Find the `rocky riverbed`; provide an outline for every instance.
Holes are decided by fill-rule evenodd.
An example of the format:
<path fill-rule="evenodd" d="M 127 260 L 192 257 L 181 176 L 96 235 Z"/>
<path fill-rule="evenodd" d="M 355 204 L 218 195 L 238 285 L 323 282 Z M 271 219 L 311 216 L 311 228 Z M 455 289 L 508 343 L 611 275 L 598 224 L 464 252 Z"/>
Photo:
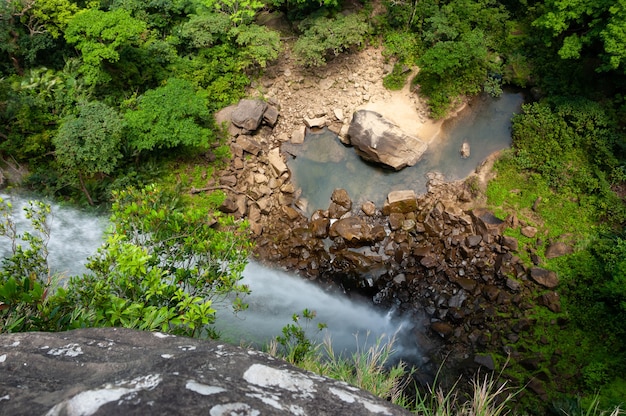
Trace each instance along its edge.
<path fill-rule="evenodd" d="M 328 209 L 315 211 L 309 218 L 302 214 L 299 191 L 291 182 L 281 143 L 301 143 L 308 128 L 328 127 L 339 134 L 346 134 L 354 111 L 379 103 L 379 108 L 399 106 L 415 117 L 399 126 L 428 142 L 436 139 L 439 124 L 428 120 L 419 97 L 408 89 L 394 94 L 382 88 L 382 77 L 390 67 L 375 48 L 339 57 L 326 68 L 314 71 L 299 69 L 290 63 L 288 53 L 259 82 L 254 93 L 263 95 L 264 101 L 249 100 L 220 112 L 216 118 L 229 126 L 233 161 L 219 176 L 219 183 L 209 185 L 208 189 L 222 188 L 228 196 L 221 211 L 249 220 L 258 259 L 273 266 L 283 268 L 310 279 L 342 286 L 347 293 L 358 292 L 371 297 L 373 303 L 413 318 L 416 329 L 415 342 L 424 353 L 424 360 L 416 364 L 422 367 L 423 380 L 427 381 L 444 359 L 454 374 L 472 374 L 481 366 L 493 371 L 502 367 L 504 356 L 520 363 L 534 376 L 521 382 L 540 397 L 547 400 L 546 389 L 553 373 L 542 369 L 558 363 L 560 356 L 540 357 L 515 347 L 520 339 L 531 336 L 534 320 L 528 317 L 530 310 L 537 307 L 560 312 L 557 275 L 540 267 L 535 249 L 545 243 L 535 228 L 518 220 L 514 215 L 502 220 L 484 208 L 482 193 L 489 178 L 494 155 L 465 181 L 447 182 L 435 172 L 429 175 L 428 192 L 420 196 L 408 191 L 390 192 L 383 207 L 369 202 L 356 206 L 345 190 L 337 189 L 330 198 Z M 535 243 L 523 246 L 503 232 L 508 228 L 517 229 Z M 548 252 L 556 256 L 569 249 L 563 243 L 555 243 Z M 521 252 L 528 252 L 535 265 L 524 265 L 520 259 Z"/>

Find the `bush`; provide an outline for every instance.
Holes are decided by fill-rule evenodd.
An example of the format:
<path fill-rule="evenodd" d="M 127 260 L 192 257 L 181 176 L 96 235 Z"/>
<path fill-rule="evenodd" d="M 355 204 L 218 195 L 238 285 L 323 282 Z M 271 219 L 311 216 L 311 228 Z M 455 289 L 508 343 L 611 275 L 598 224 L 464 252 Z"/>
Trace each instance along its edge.
<path fill-rule="evenodd" d="M 328 18 L 323 16 L 306 19 L 298 26 L 303 33 L 294 44 L 293 52 L 297 60 L 305 66 L 325 66 L 327 56 L 331 54 L 336 55 L 353 47 L 363 45 L 370 28 L 364 17 L 360 14 L 351 14 L 346 16 L 340 14 L 334 18 Z"/>

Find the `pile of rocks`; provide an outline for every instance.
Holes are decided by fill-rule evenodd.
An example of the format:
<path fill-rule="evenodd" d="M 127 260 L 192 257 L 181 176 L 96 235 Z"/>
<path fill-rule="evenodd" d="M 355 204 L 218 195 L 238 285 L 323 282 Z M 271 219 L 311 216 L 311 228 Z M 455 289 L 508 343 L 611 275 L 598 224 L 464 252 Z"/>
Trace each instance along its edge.
<path fill-rule="evenodd" d="M 527 317 L 528 311 L 538 304 L 554 312 L 560 312 L 559 296 L 553 289 L 559 284 L 556 274 L 540 267 L 536 247 L 545 244 L 536 236 L 537 229 L 512 217 L 502 221 L 485 209 L 475 208 L 470 187 L 463 182 L 446 182 L 437 174 L 429 175 L 428 194 L 418 196 L 412 191 L 391 191 L 383 208 L 367 202 L 356 208 L 345 190 L 334 190 L 328 210 L 318 210 L 307 219 L 298 208 L 299 193 L 290 181 L 290 174 L 280 150 L 271 140 L 271 120 L 262 116 L 271 106 L 246 102 L 245 106 L 257 109 L 257 130 L 253 135 L 244 121 L 236 121 L 231 147 L 234 157 L 232 164 L 220 175 L 220 184 L 206 189 L 222 188 L 229 194 L 221 209 L 240 218 L 248 218 L 254 235 L 256 256 L 270 265 L 283 267 L 310 279 L 317 279 L 341 285 L 347 291 L 358 291 L 370 295 L 376 304 L 414 316 L 415 321 L 429 328 L 427 336 L 415 333 L 422 352 L 433 355 L 444 353 L 450 363 L 470 363 L 494 369 L 497 363 L 486 352 L 498 351 L 521 362 L 529 358 L 513 347 L 533 326 L 533 320 Z M 509 227 L 519 229 L 524 236 L 536 239 L 534 244 L 521 247 L 517 239 L 504 235 L 504 230 Z M 529 269 L 519 259 L 520 250 L 527 250 L 535 265 Z M 542 382 L 533 381 L 532 389 L 541 395 L 545 394 Z M 567 252 L 559 242 L 546 251 Z M 554 364 L 558 357 L 542 357 L 542 361 Z"/>

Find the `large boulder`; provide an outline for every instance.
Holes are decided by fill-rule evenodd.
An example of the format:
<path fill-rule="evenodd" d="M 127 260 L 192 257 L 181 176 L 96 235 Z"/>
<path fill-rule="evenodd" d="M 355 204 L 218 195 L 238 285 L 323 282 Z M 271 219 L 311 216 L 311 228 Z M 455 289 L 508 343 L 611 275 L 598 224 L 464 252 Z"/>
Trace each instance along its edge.
<path fill-rule="evenodd" d="M 77 330 L 61 333 L 24 333 L 0 335 L 0 413 L 10 415 L 134 415 L 157 414 L 208 415 L 406 415 L 411 413 L 347 384 L 306 372 L 259 351 L 237 347 L 218 342 L 124 329 L 99 328 Z"/>
<path fill-rule="evenodd" d="M 379 113 L 367 110 L 359 110 L 354 113 L 348 132 L 350 143 L 362 158 L 370 162 L 382 164 L 395 170 L 400 170 L 405 167 L 415 165 L 427 149 L 427 144 L 415 137 L 408 135 L 396 125 L 386 119 Z"/>
<path fill-rule="evenodd" d="M 231 114 L 231 120 L 234 125 L 243 129 L 248 132 L 253 132 L 258 128 L 263 120 L 264 114 L 267 108 L 267 103 L 260 100 L 255 100 L 245 99 L 240 101 Z"/>

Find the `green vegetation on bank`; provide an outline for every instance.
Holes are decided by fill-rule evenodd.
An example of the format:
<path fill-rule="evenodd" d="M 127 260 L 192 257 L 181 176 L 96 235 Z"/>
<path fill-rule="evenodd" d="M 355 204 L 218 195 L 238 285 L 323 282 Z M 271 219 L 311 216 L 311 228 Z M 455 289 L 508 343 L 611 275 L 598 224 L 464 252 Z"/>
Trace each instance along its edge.
<path fill-rule="evenodd" d="M 548 357 L 558 351 L 553 366 L 532 372 L 513 363 L 504 374 L 521 386 L 534 376 L 549 375 L 549 400 L 569 414 L 619 405 L 626 396 L 626 326 L 626 236 L 624 232 L 626 183 L 626 61 L 626 7 L 623 2 L 544 0 L 515 2 L 507 0 L 442 0 L 359 2 L 293 0 L 164 0 L 156 2 L 133 0 L 13 0 L 0 3 L 0 156 L 6 165 L 28 167 L 24 186 L 39 193 L 80 204 L 111 206 L 114 226 L 103 249 L 88 264 L 92 275 L 70 278 L 69 287 L 53 293 L 54 279 L 46 268 L 47 206 L 37 204 L 28 210 L 36 232 L 27 234 L 12 227 L 10 208 L 1 204 L 0 234 L 16 242 L 13 256 L 3 260 L 0 272 L 0 331 L 59 330 L 91 325 L 160 329 L 195 336 L 212 336 L 213 302 L 225 300 L 227 293 L 246 293 L 238 281 L 250 247 L 242 224 L 216 211 L 224 195 L 219 192 L 190 196 L 187 189 L 205 186 L 229 155 L 222 130 L 214 123 L 213 112 L 246 96 L 246 88 L 282 53 L 283 42 L 292 42 L 293 57 L 302 65 L 315 67 L 369 43 L 382 47 L 391 69 L 384 82 L 389 89 L 400 89 L 407 83 L 428 100 L 432 116 L 441 118 L 468 95 L 487 93 L 497 98 L 503 87 L 526 88 L 530 100 L 513 124 L 513 148 L 496 163 L 497 178 L 487 187 L 488 202 L 503 219 L 511 213 L 540 231 L 534 239 L 509 230 L 527 250 L 518 253 L 529 266 L 534 259 L 559 274 L 562 311 L 556 313 L 539 306 L 532 310 L 533 336 L 519 341 L 516 347 Z M 553 260 L 545 257 L 547 242 L 563 240 L 574 247 L 574 253 Z M 260 16 L 270 14 L 287 18 L 288 34 L 260 24 Z M 335 374 L 360 374 L 336 361 Z M 312 360 L 320 372 L 329 371 L 316 359 Z M 375 374 L 380 368 L 366 364 L 366 370 Z M 298 334 L 296 326 L 285 337 Z M 421 70 L 409 80 L 415 66 Z M 240 299 L 233 306 L 246 307 Z"/>

